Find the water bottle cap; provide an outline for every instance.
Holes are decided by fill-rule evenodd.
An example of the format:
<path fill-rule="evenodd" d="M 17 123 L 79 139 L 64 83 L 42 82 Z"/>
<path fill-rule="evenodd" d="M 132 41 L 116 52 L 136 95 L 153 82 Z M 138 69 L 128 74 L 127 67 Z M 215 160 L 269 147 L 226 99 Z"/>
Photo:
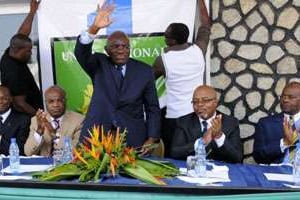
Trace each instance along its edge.
<path fill-rule="evenodd" d="M 15 143 L 16 142 L 16 138 L 11 138 L 11 143 Z"/>

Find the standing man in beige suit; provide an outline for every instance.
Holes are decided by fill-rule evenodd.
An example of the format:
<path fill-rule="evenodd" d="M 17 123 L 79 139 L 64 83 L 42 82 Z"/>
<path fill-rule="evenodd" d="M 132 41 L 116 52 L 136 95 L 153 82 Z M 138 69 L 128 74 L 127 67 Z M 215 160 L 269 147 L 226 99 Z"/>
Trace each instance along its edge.
<path fill-rule="evenodd" d="M 74 146 L 77 144 L 79 137 L 81 127 L 84 116 L 72 111 L 66 111 L 66 94 L 64 90 L 58 86 L 51 86 L 46 90 L 44 95 L 45 99 L 46 106 L 47 112 L 39 109 L 36 114 L 31 120 L 30 131 L 29 136 L 25 144 L 24 149 L 25 155 L 29 156 L 34 155 L 51 156 L 53 150 L 61 148 L 63 143 L 63 139 L 66 135 L 71 138 L 72 144 Z"/>

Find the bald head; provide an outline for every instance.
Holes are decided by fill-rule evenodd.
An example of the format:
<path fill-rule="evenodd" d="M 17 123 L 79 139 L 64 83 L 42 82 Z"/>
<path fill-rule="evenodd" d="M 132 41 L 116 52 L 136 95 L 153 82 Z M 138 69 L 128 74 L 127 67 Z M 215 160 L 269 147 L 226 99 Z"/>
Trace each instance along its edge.
<path fill-rule="evenodd" d="M 204 93 L 211 97 L 216 98 L 217 98 L 217 94 L 214 88 L 210 86 L 206 85 L 201 85 L 197 87 L 194 92 L 194 96 L 198 94 L 199 93 Z"/>
<path fill-rule="evenodd" d="M 60 93 L 60 94 L 64 99 L 66 95 L 66 94 L 64 90 L 60 87 L 56 85 L 52 86 L 50 86 L 50 87 L 46 89 L 45 94 L 45 98 L 46 98 L 48 94 L 53 92 Z"/>
<path fill-rule="evenodd" d="M 217 94 L 215 90 L 215 89 L 210 86 L 205 85 L 201 85 L 196 88 L 193 95 L 193 100 L 192 100 L 194 111 L 197 115 L 203 119 L 208 119 L 212 117 L 215 114 L 217 106 L 218 106 Z"/>
<path fill-rule="evenodd" d="M 123 33 L 125 32 L 120 31 L 116 31 L 112 33 L 112 34 L 108 36 L 107 40 L 107 44 L 108 44 L 114 40 L 118 39 L 123 38 L 127 39 L 129 42 L 129 39 L 127 35 L 128 34 Z"/>

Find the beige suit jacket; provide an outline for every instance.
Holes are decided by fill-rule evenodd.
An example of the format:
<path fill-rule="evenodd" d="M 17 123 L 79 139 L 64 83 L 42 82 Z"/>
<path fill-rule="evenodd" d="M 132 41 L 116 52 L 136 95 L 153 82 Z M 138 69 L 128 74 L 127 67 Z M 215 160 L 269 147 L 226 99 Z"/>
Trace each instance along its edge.
<path fill-rule="evenodd" d="M 69 136 L 71 138 L 73 147 L 78 143 L 78 141 L 82 124 L 84 117 L 84 116 L 78 113 L 71 111 L 66 111 L 64 115 L 60 124 L 60 128 L 58 130 L 60 137 L 58 145 L 54 148 L 61 148 L 65 136 Z M 35 115 L 31 120 L 30 131 L 29 136 L 24 146 L 24 151 L 25 155 L 29 156 L 33 155 L 50 156 L 52 147 L 52 140 L 49 133 L 47 133 L 47 131 L 44 132 L 41 143 L 37 143 L 36 139 L 35 139 L 34 135 L 37 129 L 37 120 Z"/>

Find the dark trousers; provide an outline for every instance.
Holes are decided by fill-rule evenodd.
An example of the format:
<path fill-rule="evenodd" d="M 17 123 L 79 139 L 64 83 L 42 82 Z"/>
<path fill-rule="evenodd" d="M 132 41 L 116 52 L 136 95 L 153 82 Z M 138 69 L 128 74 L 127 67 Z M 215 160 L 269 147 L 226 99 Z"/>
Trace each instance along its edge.
<path fill-rule="evenodd" d="M 161 133 L 161 137 L 164 143 L 165 149 L 165 157 L 170 157 L 170 150 L 173 137 L 176 126 L 176 118 L 166 118 L 165 116 L 166 112 L 166 108 L 163 108 L 161 111 L 162 117 L 161 115 L 162 122 Z"/>

